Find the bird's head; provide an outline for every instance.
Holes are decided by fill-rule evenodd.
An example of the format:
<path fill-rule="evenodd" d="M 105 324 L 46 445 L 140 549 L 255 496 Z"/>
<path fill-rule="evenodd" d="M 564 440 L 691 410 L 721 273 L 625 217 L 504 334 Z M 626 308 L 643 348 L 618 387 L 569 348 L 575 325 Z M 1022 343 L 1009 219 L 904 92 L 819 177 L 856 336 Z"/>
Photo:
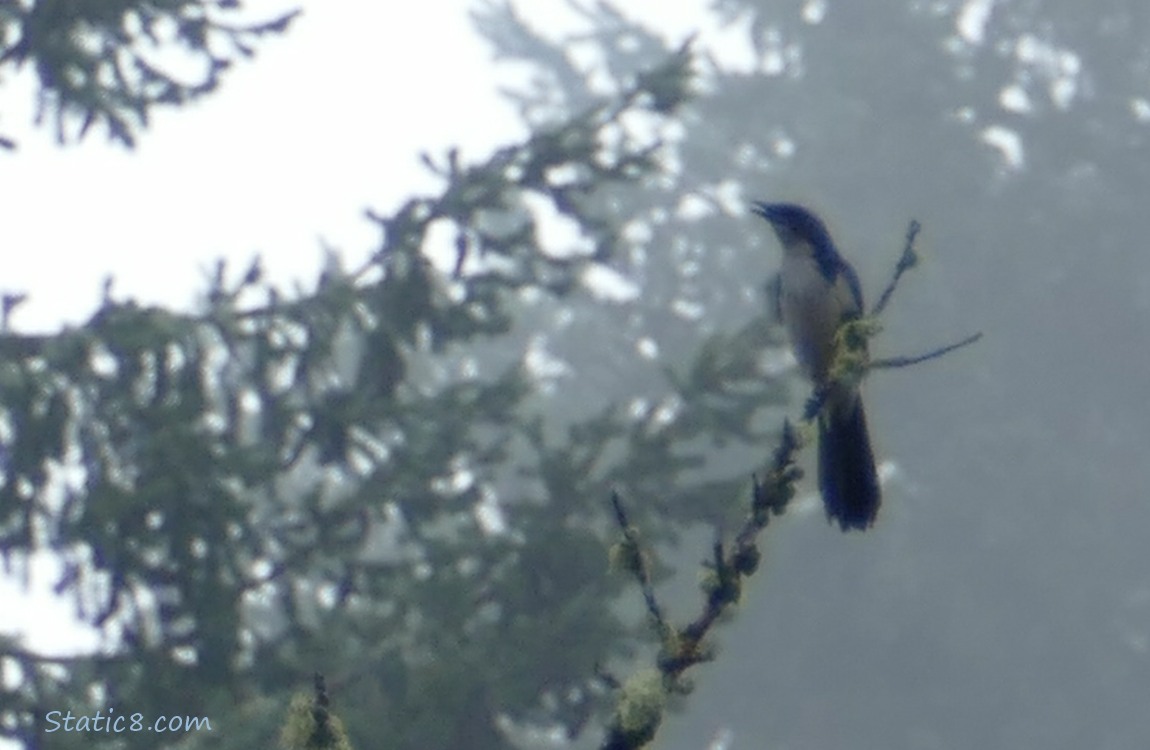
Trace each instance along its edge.
<path fill-rule="evenodd" d="M 785 249 L 789 249 L 800 244 L 808 245 L 817 252 L 822 248 L 833 247 L 829 233 L 822 221 L 809 210 L 796 204 L 754 202 L 752 211 L 769 222 Z"/>

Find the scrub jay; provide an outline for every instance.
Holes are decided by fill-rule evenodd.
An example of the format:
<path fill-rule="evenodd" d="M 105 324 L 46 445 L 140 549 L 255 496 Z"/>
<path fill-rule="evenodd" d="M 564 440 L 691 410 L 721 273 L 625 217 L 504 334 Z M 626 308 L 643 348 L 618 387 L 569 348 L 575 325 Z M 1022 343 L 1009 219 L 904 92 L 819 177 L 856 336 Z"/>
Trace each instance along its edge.
<path fill-rule="evenodd" d="M 783 322 L 799 366 L 825 400 L 818 419 L 819 435 L 818 480 L 828 519 L 837 521 L 843 531 L 868 528 L 874 521 L 881 501 L 880 490 L 858 385 L 829 380 L 835 354 L 835 336 L 841 324 L 864 314 L 861 288 L 855 270 L 840 256 L 823 222 L 810 211 L 798 205 L 782 203 L 771 204 L 755 202 L 753 211 L 770 223 L 785 252 L 774 289 L 775 313 Z"/>

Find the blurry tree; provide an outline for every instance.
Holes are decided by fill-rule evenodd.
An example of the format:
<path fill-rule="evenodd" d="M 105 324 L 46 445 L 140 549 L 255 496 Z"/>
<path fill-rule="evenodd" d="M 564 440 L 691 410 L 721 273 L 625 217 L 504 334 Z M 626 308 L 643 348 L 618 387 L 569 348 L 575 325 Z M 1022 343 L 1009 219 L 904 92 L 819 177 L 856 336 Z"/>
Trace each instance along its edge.
<path fill-rule="evenodd" d="M 147 126 L 150 110 L 157 105 L 181 105 L 216 90 L 224 73 L 238 57 L 253 57 L 256 42 L 261 36 L 284 33 L 299 11 L 290 11 L 260 22 L 242 20 L 240 0 L 163 0 L 157 3 L 138 0 L 0 0 L 0 70 L 31 64 L 38 78 L 37 123 L 52 121 L 59 142 L 82 138 L 93 124 L 104 124 L 111 139 L 132 147 L 140 128 Z"/>
<path fill-rule="evenodd" d="M 454 152 L 425 160 L 445 181 L 440 195 L 413 198 L 391 215 L 369 214 L 381 230 L 381 244 L 363 266 L 349 270 L 334 254 L 314 288 L 288 294 L 263 282 L 258 259 L 237 273 L 221 263 L 198 316 L 145 307 L 110 293 L 86 325 L 45 338 L 6 335 L 0 372 L 3 433 L 0 544 L 8 570 L 26 570 L 27 554 L 50 550 L 64 565 L 56 590 L 75 599 L 77 614 L 106 633 L 106 652 L 88 657 L 48 658 L 6 641 L 0 657 L 15 681 L 0 692 L 3 733 L 35 748 L 45 741 L 47 712 L 207 716 L 214 729 L 177 738 L 189 747 L 266 747 L 281 730 L 290 697 L 319 669 L 327 676 L 354 745 L 367 747 L 384 737 L 389 748 L 506 747 L 512 736 L 558 727 L 578 735 L 600 703 L 595 666 L 629 654 L 645 628 L 621 617 L 615 602 L 621 582 L 606 575 L 606 549 L 615 532 L 607 500 L 613 488 L 626 491 L 650 541 L 672 538 L 686 513 L 720 519 L 749 475 L 750 463 L 718 483 L 697 471 L 714 440 L 763 441 L 753 417 L 780 397 L 779 380 L 757 372 L 757 354 L 768 335 L 761 323 L 715 340 L 693 366 L 683 360 L 673 391 L 661 404 L 617 406 L 611 393 L 579 403 L 584 387 L 547 398 L 554 379 L 542 339 L 557 314 L 593 308 L 587 278 L 606 274 L 620 247 L 620 199 L 659 173 L 665 150 L 660 135 L 689 91 L 690 53 L 650 48 L 615 92 L 577 97 L 553 110 L 529 139 L 468 165 Z M 42 84 L 61 104 L 59 125 L 105 119 L 115 137 L 130 140 L 120 105 L 43 75 Z M 57 733 L 51 747 L 156 747 L 158 734 Z M 579 248 L 545 247 L 537 232 L 540 213 L 579 225 Z M 118 54 L 114 45 L 74 58 L 78 81 L 105 80 L 96 70 Z M 455 255 L 450 267 L 436 267 L 428 247 L 446 232 Z M 27 29 L 8 58 L 40 55 Z M 513 38 L 532 38 L 510 15 L 502 23 Z M 46 4 L 22 11 L 28 20 L 47 12 Z M 83 23 L 109 9 L 94 3 Z M 123 18 L 154 11 L 146 2 Z"/>

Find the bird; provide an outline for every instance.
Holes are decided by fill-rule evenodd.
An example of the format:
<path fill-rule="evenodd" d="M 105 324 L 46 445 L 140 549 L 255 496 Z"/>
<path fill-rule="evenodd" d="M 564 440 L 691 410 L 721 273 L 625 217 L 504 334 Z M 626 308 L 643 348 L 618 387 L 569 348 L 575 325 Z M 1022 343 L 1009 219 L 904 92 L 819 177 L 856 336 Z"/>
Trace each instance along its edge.
<path fill-rule="evenodd" d="M 864 530 L 874 524 L 881 502 L 881 493 L 859 385 L 835 380 L 830 376 L 836 352 L 835 336 L 842 323 L 862 317 L 864 309 L 863 296 L 857 273 L 838 251 L 823 221 L 808 209 L 796 204 L 754 202 L 752 211 L 770 224 L 783 249 L 783 260 L 773 288 L 776 317 L 781 319 L 802 373 L 813 383 L 816 395 L 824 399 L 818 418 L 818 484 L 829 522 L 837 522 L 843 531 Z"/>

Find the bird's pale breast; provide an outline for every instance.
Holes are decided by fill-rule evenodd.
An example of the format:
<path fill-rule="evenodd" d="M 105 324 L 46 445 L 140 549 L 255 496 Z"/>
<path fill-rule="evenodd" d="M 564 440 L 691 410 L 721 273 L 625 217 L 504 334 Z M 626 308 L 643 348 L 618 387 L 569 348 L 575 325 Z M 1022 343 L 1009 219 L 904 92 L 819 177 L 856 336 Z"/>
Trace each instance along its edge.
<path fill-rule="evenodd" d="M 845 313 L 850 311 L 839 284 L 832 284 L 823 276 L 813 258 L 793 255 L 784 257 L 780 281 L 780 305 L 783 321 L 795 355 L 806 376 L 817 383 L 825 380 L 834 354 L 834 336 Z"/>

